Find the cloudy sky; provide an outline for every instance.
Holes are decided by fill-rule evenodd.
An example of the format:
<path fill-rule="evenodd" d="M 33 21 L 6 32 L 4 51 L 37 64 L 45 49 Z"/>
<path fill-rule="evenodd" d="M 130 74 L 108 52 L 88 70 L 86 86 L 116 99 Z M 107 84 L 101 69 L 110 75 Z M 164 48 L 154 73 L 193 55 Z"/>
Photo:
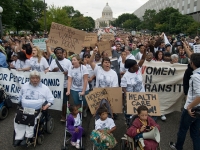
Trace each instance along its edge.
<path fill-rule="evenodd" d="M 108 3 L 108 4 L 111 8 L 113 12 L 113 17 L 116 18 L 123 13 L 132 13 L 149 0 L 46 0 L 46 2 L 49 6 L 54 4 L 56 6 L 73 6 L 75 10 L 79 10 L 85 16 L 90 16 L 94 19 L 100 18 L 103 9 L 106 5 L 107 1 Z"/>

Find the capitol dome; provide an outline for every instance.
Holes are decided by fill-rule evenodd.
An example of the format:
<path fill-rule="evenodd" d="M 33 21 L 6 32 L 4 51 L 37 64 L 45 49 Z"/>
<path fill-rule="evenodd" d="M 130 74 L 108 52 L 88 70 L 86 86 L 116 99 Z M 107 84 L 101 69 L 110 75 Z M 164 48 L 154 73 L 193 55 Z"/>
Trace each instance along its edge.
<path fill-rule="evenodd" d="M 103 10 L 102 13 L 102 18 L 109 18 L 109 19 L 113 18 L 113 13 L 111 8 L 108 4 L 107 2 L 106 5 Z"/>
<path fill-rule="evenodd" d="M 112 9 L 111 8 L 108 4 L 107 2 L 106 5 L 103 10 L 103 13 L 112 13 Z"/>

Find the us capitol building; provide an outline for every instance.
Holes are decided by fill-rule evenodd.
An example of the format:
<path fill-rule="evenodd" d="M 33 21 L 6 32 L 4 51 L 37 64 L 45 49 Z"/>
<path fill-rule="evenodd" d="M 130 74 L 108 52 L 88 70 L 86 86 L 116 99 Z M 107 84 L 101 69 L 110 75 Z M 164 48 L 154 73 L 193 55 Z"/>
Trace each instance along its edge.
<path fill-rule="evenodd" d="M 107 3 L 102 12 L 102 17 L 95 20 L 95 27 L 96 29 L 102 26 L 101 25 L 101 24 L 108 25 L 105 27 L 109 27 L 110 25 L 110 21 L 114 21 L 116 19 L 114 18 L 113 17 L 113 13 L 111 7 L 107 4 L 109 3 Z"/>

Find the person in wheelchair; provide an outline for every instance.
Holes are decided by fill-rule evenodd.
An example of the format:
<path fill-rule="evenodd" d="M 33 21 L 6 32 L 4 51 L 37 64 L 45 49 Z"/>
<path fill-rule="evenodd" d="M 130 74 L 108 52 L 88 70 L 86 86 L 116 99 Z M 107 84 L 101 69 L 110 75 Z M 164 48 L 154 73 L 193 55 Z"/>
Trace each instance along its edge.
<path fill-rule="evenodd" d="M 22 145 L 26 145 L 31 139 L 34 135 L 34 128 L 37 122 L 38 115 L 42 110 L 46 110 L 53 104 L 54 100 L 52 93 L 48 87 L 40 82 L 41 78 L 39 72 L 35 71 L 30 72 L 30 82 L 26 82 L 22 87 L 19 93 L 19 102 L 20 106 L 18 110 L 17 111 L 16 116 L 14 120 L 14 129 L 15 133 L 14 142 L 14 146 Z M 47 104 L 43 105 L 45 101 L 46 103 Z"/>
<path fill-rule="evenodd" d="M 145 106 L 142 105 L 138 107 L 137 111 L 138 113 L 138 117 L 136 117 L 132 124 L 132 126 L 127 130 L 126 134 L 130 137 L 134 138 L 138 143 L 141 150 L 156 150 L 158 146 L 159 142 L 158 144 L 155 140 L 147 139 L 143 139 L 143 133 L 148 132 L 157 127 L 159 131 L 160 130 L 160 126 L 149 116 L 148 115 L 148 108 Z"/>
<path fill-rule="evenodd" d="M 94 143 L 98 150 L 105 150 L 109 148 L 114 148 L 117 143 L 117 142 L 115 138 L 112 133 L 116 130 L 116 126 L 113 120 L 113 119 L 108 117 L 108 111 L 106 107 L 102 106 L 98 109 L 98 111 L 99 119 L 95 121 L 95 130 L 93 130 L 90 136 L 90 140 Z"/>

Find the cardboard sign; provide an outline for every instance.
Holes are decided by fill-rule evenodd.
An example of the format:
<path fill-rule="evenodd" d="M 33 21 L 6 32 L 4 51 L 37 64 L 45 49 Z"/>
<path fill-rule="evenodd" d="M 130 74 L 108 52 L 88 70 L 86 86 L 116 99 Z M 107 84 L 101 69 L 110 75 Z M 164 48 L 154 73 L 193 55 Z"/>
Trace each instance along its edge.
<path fill-rule="evenodd" d="M 126 34 L 121 34 L 119 36 L 121 39 L 125 39 L 129 36 Z"/>
<path fill-rule="evenodd" d="M 47 40 L 47 38 L 41 38 L 39 39 L 33 39 L 33 42 L 32 40 L 33 45 L 39 47 L 40 50 L 45 51 L 46 51 L 46 45 L 45 40 Z"/>
<path fill-rule="evenodd" d="M 85 47 L 94 47 L 97 42 L 97 34 L 95 33 L 86 33 L 83 44 L 82 46 Z"/>
<path fill-rule="evenodd" d="M 193 49 L 194 53 L 200 53 L 200 45 L 193 45 Z"/>
<path fill-rule="evenodd" d="M 111 48 L 110 43 L 109 41 L 103 41 L 105 42 L 101 42 L 96 45 L 98 45 L 98 49 L 100 53 L 100 54 L 104 51 L 108 54 L 108 58 L 110 56 L 112 56 Z"/>
<path fill-rule="evenodd" d="M 102 34 L 102 40 L 105 41 L 103 40 L 111 41 L 109 40 L 114 40 L 114 35 L 110 33 L 106 33 Z"/>
<path fill-rule="evenodd" d="M 70 51 L 75 53 L 78 54 L 80 53 L 82 49 L 82 45 L 85 37 L 85 31 L 79 30 L 69 27 L 53 22 L 52 22 L 49 36 L 48 41 L 49 41 L 47 45 L 49 46 L 56 47 L 61 47 L 67 51 Z"/>
<path fill-rule="evenodd" d="M 137 114 L 137 108 L 142 105 L 146 106 L 149 109 L 148 112 L 151 116 L 160 116 L 161 114 L 160 109 L 160 105 L 158 97 L 158 94 L 156 93 L 139 92 L 138 92 L 128 92 L 126 93 L 127 109 L 127 114 Z"/>
<path fill-rule="evenodd" d="M 108 100 L 111 106 L 112 112 L 115 113 L 122 113 L 122 88 L 120 87 L 111 87 L 109 88 L 94 88 L 89 94 L 85 96 L 87 102 L 90 110 L 91 112 L 91 114 L 95 114 L 97 109 L 98 108 L 100 103 L 102 99 L 104 99 Z"/>
<path fill-rule="evenodd" d="M 120 87 L 108 87 L 106 88 L 105 88 L 108 94 L 108 101 L 110 102 L 112 111 L 114 112 L 112 113 L 122 113 L 123 108 L 121 107 L 123 106 L 122 101 L 122 88 Z M 95 90 L 98 89 L 102 89 L 100 88 L 94 88 Z"/>
<path fill-rule="evenodd" d="M 86 95 L 85 96 L 87 103 L 91 112 L 91 114 L 95 114 L 98 107 L 99 107 L 100 101 L 103 99 L 107 99 L 108 101 L 108 93 L 105 89 L 101 88 L 102 89 L 95 89 L 88 94 Z"/>

